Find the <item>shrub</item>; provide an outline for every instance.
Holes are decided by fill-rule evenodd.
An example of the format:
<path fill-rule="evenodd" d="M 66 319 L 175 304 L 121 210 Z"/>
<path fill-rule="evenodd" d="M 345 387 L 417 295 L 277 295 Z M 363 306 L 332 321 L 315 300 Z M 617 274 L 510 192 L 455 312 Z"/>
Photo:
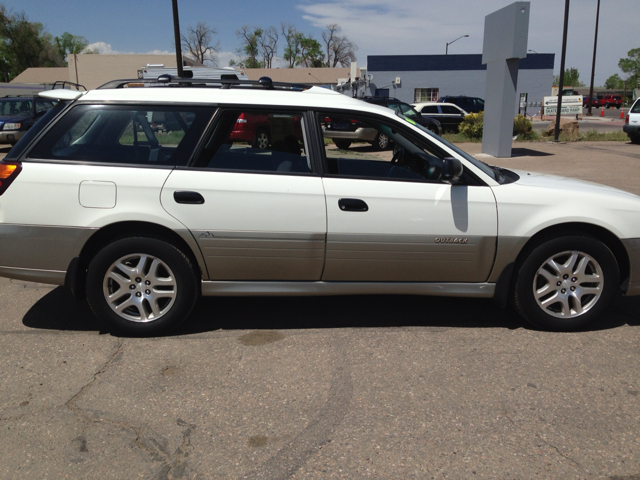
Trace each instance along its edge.
<path fill-rule="evenodd" d="M 483 134 L 483 112 L 476 114 L 470 114 L 465 117 L 459 128 L 459 132 L 463 135 L 471 139 L 481 139 Z M 522 115 L 520 114 L 514 118 L 513 133 L 514 136 L 520 136 L 520 139 L 525 140 L 534 140 L 538 138 L 538 135 L 533 130 L 533 126 L 532 122 Z"/>
<path fill-rule="evenodd" d="M 519 114 L 514 118 L 513 133 L 514 136 L 519 135 L 525 135 L 530 134 L 533 130 L 533 125 L 531 121 L 526 119 L 523 115 Z"/>
<path fill-rule="evenodd" d="M 466 116 L 459 126 L 459 132 L 465 136 L 469 138 L 476 139 L 481 139 L 483 134 L 483 112 L 481 112 L 476 114 L 472 113 Z"/>

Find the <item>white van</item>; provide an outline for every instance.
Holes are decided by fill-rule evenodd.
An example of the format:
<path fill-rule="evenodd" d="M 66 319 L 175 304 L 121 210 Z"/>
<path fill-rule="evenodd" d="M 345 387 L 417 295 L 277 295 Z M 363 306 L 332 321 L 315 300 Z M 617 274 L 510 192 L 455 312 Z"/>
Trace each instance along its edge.
<path fill-rule="evenodd" d="M 241 70 L 237 70 L 231 67 L 224 67 L 220 68 L 201 66 L 185 66 L 183 69 L 186 78 L 208 79 L 215 80 L 249 80 L 245 73 Z M 152 80 L 157 78 L 162 75 L 169 75 L 172 77 L 178 77 L 177 67 L 166 67 L 161 64 L 148 64 L 139 71 L 139 78 Z"/>

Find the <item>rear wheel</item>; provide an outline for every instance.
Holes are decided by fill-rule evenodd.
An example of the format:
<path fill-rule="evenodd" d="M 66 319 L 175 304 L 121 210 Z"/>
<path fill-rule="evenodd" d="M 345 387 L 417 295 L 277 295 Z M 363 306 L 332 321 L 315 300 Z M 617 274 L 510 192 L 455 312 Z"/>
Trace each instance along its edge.
<path fill-rule="evenodd" d="M 533 249 L 521 265 L 519 269 L 514 291 L 514 305 L 521 315 L 533 324 L 543 328 L 555 330 L 572 330 L 580 328 L 590 323 L 600 316 L 609 306 L 613 300 L 619 285 L 619 271 L 615 257 L 606 245 L 594 238 L 576 235 L 557 238 L 546 242 Z"/>
<path fill-rule="evenodd" d="M 198 282 L 192 263 L 184 253 L 174 246 L 162 240 L 148 237 L 127 237 L 113 242 L 98 252 L 90 263 L 87 272 L 86 288 L 88 302 L 98 319 L 108 327 L 110 331 L 128 335 L 153 335 L 165 332 L 176 327 L 189 315 L 198 297 Z"/>
<path fill-rule="evenodd" d="M 253 145 L 254 148 L 263 149 L 267 149 L 269 145 L 270 141 L 268 133 L 264 130 L 259 130 L 256 134 Z"/>
<path fill-rule="evenodd" d="M 390 141 L 388 136 L 384 134 L 380 133 L 378 133 L 374 140 L 373 145 L 373 146 L 375 150 L 384 150 L 388 149 L 390 145 Z"/>
<path fill-rule="evenodd" d="M 351 140 L 339 139 L 334 139 L 333 141 L 337 148 L 345 150 L 349 148 L 351 144 Z"/>

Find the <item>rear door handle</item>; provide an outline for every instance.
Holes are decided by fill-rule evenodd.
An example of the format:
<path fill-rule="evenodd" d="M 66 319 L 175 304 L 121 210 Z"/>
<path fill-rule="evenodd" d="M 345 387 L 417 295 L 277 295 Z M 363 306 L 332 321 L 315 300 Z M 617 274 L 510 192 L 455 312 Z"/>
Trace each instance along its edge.
<path fill-rule="evenodd" d="M 368 211 L 368 206 L 363 200 L 350 198 L 343 198 L 338 201 L 339 208 L 343 211 L 365 212 Z"/>
<path fill-rule="evenodd" d="M 205 202 L 204 197 L 200 193 L 191 191 L 175 191 L 173 195 L 176 203 L 187 204 L 204 204 Z"/>

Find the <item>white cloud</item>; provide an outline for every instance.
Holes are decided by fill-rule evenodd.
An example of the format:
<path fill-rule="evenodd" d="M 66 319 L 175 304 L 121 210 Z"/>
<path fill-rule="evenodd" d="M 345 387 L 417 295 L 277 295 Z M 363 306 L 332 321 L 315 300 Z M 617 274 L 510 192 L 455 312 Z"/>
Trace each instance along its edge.
<path fill-rule="evenodd" d="M 166 55 L 175 54 L 175 51 L 161 50 L 157 49 L 145 52 L 127 51 L 116 50 L 112 48 L 111 44 L 104 42 L 95 42 L 90 44 L 86 47 L 87 49 L 96 50 L 101 54 L 138 54 L 161 55 Z"/>
<path fill-rule="evenodd" d="M 404 0 L 398 3 L 385 0 L 325 0 L 317 3 L 306 3 L 297 6 L 305 20 L 319 29 L 324 29 L 327 24 L 338 23 L 345 35 L 359 47 L 357 51 L 358 64 L 365 66 L 367 55 L 396 55 L 445 54 L 446 43 L 462 35 L 469 35 L 448 48 L 450 54 L 482 53 L 485 16 L 510 4 L 511 0 L 449 0 L 445 2 L 418 0 Z M 638 46 L 637 20 L 640 16 L 640 2 L 636 0 L 617 0 L 615 11 L 601 8 L 595 81 L 596 86 L 603 84 L 608 76 L 620 72 L 617 65 L 619 59 L 626 57 L 627 51 Z M 588 84 L 590 76 L 595 22 L 596 0 L 583 0 L 570 5 L 566 68 L 575 67 L 579 69 L 581 81 Z M 557 0 L 534 0 L 531 4 L 528 47 L 540 53 L 555 53 L 555 72 L 559 72 L 563 26 L 564 3 Z"/>

